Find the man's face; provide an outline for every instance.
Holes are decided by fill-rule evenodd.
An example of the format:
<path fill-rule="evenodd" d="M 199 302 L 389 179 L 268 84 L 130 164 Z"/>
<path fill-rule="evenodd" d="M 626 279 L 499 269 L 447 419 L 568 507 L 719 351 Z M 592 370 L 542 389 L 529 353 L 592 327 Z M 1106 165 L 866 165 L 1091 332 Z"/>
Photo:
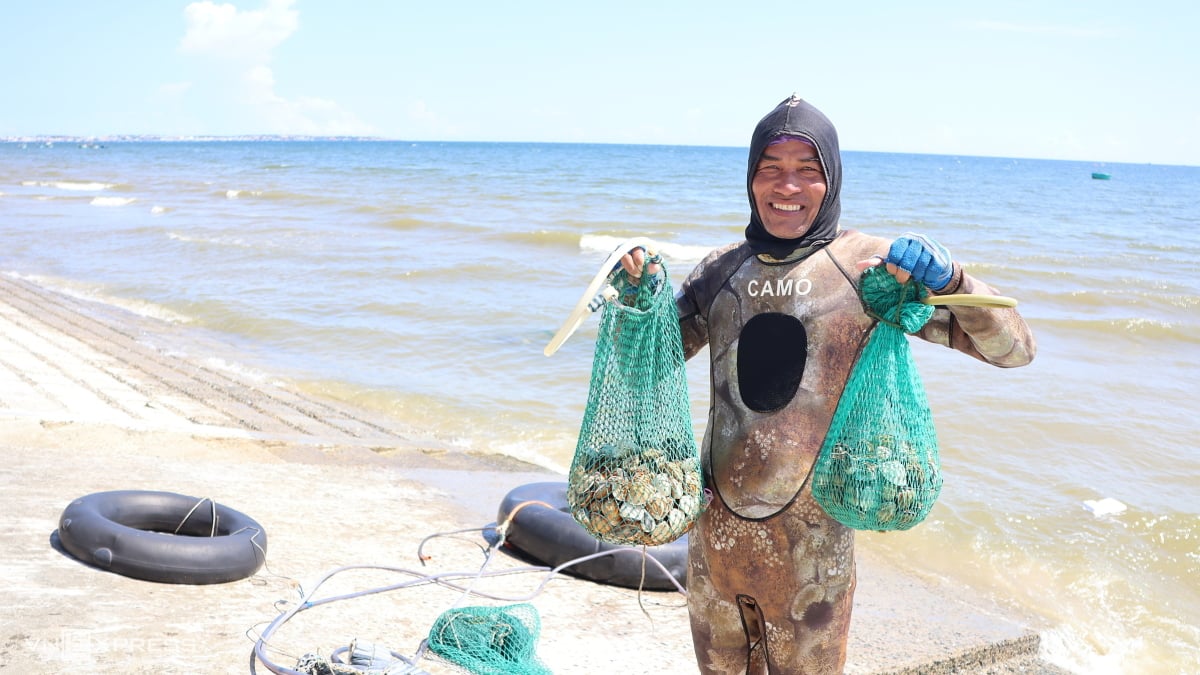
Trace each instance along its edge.
<path fill-rule="evenodd" d="M 756 167 L 751 186 L 759 217 L 768 233 L 783 240 L 801 238 L 810 228 L 818 213 L 827 191 L 826 179 L 815 147 L 798 139 L 767 146 Z"/>

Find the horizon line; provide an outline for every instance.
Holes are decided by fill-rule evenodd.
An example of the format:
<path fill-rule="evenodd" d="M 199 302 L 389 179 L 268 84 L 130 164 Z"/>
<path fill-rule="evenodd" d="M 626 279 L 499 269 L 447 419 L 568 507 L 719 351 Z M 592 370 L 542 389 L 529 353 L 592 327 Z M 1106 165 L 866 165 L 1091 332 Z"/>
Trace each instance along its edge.
<path fill-rule="evenodd" d="M 464 140 L 422 140 L 380 136 L 352 135 L 292 134 L 172 135 L 158 134 L 110 134 L 104 135 L 38 134 L 26 135 L 0 136 L 0 144 L 33 143 L 38 144 L 79 143 L 85 146 L 97 143 L 160 142 L 385 142 L 422 144 L 491 144 L 596 145 L 663 147 L 689 147 L 747 149 L 747 145 L 682 144 L 638 142 L 572 141 Z M 1098 164 L 1117 164 L 1195 167 L 1200 165 L 1145 161 L 1124 161 L 1038 157 L 1027 157 L 962 153 L 861 150 L 843 148 L 841 152 L 984 158 L 999 159 L 1076 162 Z"/>

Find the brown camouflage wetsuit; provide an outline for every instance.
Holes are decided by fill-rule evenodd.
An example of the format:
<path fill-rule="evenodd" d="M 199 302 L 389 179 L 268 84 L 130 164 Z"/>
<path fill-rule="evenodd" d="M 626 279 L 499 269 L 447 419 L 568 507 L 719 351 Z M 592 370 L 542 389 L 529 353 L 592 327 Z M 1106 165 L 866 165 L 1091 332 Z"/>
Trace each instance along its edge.
<path fill-rule="evenodd" d="M 855 580 L 853 531 L 829 517 L 813 499 L 807 481 L 851 369 L 872 325 L 857 296 L 855 262 L 886 253 L 889 241 L 845 231 L 833 243 L 798 261 L 784 262 L 753 255 L 744 242 L 713 253 L 684 281 L 678 298 L 685 353 L 689 358 L 708 344 L 711 358 L 712 402 L 702 452 L 706 483 L 715 497 L 690 535 L 689 604 L 695 649 L 704 673 L 838 673 L 843 669 Z M 938 308 L 918 336 L 999 366 L 1024 365 L 1035 349 L 1028 328 L 1014 309 Z M 994 290 L 965 274 L 957 292 L 995 294 Z"/>

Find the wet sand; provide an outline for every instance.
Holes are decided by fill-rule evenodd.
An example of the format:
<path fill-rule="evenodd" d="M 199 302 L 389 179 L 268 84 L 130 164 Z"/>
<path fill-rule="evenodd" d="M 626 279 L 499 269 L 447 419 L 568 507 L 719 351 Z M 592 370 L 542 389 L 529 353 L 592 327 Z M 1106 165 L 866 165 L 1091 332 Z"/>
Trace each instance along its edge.
<path fill-rule="evenodd" d="M 0 276 L 0 490 L 7 520 L 0 530 L 0 567 L 9 606 L 0 618 L 0 670 L 27 673 L 271 673 L 251 656 L 258 634 L 328 573 L 348 565 L 372 566 L 333 575 L 315 597 L 334 597 L 458 571 L 478 595 L 427 583 L 321 605 L 299 613 L 274 634 L 265 653 L 274 664 L 291 668 L 304 653 L 328 654 L 356 639 L 412 657 L 437 617 L 454 606 L 533 603 L 542 623 L 536 654 L 555 673 L 696 673 L 683 595 L 623 589 L 560 575 L 548 581 L 505 547 L 487 557 L 497 507 L 508 490 L 525 483 L 566 477 L 507 458 L 467 454 L 369 412 L 297 391 L 272 378 L 228 367 L 228 347 L 189 327 L 150 319 L 118 308 L 53 292 L 28 281 Z M 266 566 L 249 579 L 208 586 L 161 584 L 126 577 L 80 562 L 62 550 L 57 531 L 61 511 L 76 498 L 96 492 L 126 489 L 161 490 L 208 498 L 254 517 L 268 533 Z M 847 673 L 1063 673 L 1037 658 L 1037 629 L 991 602 L 891 568 L 860 546 L 859 580 Z M 418 665 L 430 674 L 463 672 L 428 652 Z M 487 572 L 515 572 L 471 580 L 486 564 Z"/>

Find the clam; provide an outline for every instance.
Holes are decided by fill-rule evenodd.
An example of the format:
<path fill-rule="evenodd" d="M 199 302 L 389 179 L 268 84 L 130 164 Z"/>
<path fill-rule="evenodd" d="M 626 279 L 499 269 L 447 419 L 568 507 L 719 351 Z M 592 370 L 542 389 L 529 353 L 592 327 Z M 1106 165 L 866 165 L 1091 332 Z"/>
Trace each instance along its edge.
<path fill-rule="evenodd" d="M 906 466 L 909 483 L 916 485 L 924 485 L 926 482 L 926 474 L 923 466 L 917 460 L 910 460 Z"/>
<path fill-rule="evenodd" d="M 659 522 L 650 533 L 650 537 L 653 541 L 653 545 L 658 545 L 668 543 L 674 539 L 671 537 L 672 529 L 666 520 Z"/>
<path fill-rule="evenodd" d="M 618 512 L 621 519 L 628 521 L 640 523 L 643 517 L 647 515 L 646 511 L 642 506 L 633 504 L 632 502 L 624 502 L 619 507 Z"/>
<path fill-rule="evenodd" d="M 662 497 L 671 498 L 673 491 L 672 481 L 667 473 L 658 473 L 653 475 L 651 480 L 651 484 L 657 494 L 658 497 Z"/>
<path fill-rule="evenodd" d="M 611 493 L 611 486 L 608 480 L 604 479 L 600 474 L 595 474 L 595 483 L 591 493 L 592 498 L 601 499 L 608 497 Z"/>
<path fill-rule="evenodd" d="M 623 523 L 614 527 L 610 534 L 611 540 L 627 543 L 641 543 L 643 533 L 641 529 L 640 522 L 636 523 Z"/>
<path fill-rule="evenodd" d="M 653 499 L 657 497 L 657 492 L 651 483 L 648 477 L 644 479 L 640 477 L 629 482 L 626 496 L 624 501 L 637 506 L 643 506 Z M 647 474 L 641 474 L 641 476 L 647 476 Z"/>
<path fill-rule="evenodd" d="M 676 461 L 665 463 L 664 470 L 671 481 L 675 483 L 682 483 L 685 471 L 682 462 Z"/>
<path fill-rule="evenodd" d="M 613 524 L 601 514 L 597 512 L 590 513 L 587 527 L 593 534 L 598 536 L 608 534 L 613 528 Z"/>
<path fill-rule="evenodd" d="M 661 496 L 647 503 L 645 507 L 646 511 L 653 517 L 660 520 L 666 517 L 666 516 L 675 502 L 669 497 L 663 497 Z"/>
<path fill-rule="evenodd" d="M 641 526 L 643 531 L 647 534 L 651 534 L 660 522 L 648 513 L 645 512 L 641 520 Z"/>
<path fill-rule="evenodd" d="M 876 514 L 876 522 L 880 524 L 886 524 L 891 522 L 895 517 L 897 513 L 896 503 L 887 502 L 881 505 Z"/>
<path fill-rule="evenodd" d="M 880 492 L 881 499 L 886 502 L 890 502 L 895 500 L 898 491 L 896 485 L 890 483 L 886 483 L 881 487 Z"/>
<path fill-rule="evenodd" d="M 619 477 L 615 473 L 609 477 L 610 492 L 612 497 L 620 501 L 625 501 L 628 497 L 628 490 L 629 484 L 623 473 Z"/>
<path fill-rule="evenodd" d="M 908 484 L 905 466 L 898 461 L 886 461 L 879 465 L 879 472 L 885 480 L 893 485 L 902 486 Z"/>
<path fill-rule="evenodd" d="M 675 508 L 668 512 L 666 520 L 670 527 L 674 531 L 680 531 L 684 526 L 688 520 L 686 515 L 682 510 Z"/>
<path fill-rule="evenodd" d="M 620 522 L 621 518 L 620 511 L 620 507 L 617 502 L 611 499 L 607 499 L 600 502 L 600 507 L 598 511 L 603 518 L 614 524 Z"/>

